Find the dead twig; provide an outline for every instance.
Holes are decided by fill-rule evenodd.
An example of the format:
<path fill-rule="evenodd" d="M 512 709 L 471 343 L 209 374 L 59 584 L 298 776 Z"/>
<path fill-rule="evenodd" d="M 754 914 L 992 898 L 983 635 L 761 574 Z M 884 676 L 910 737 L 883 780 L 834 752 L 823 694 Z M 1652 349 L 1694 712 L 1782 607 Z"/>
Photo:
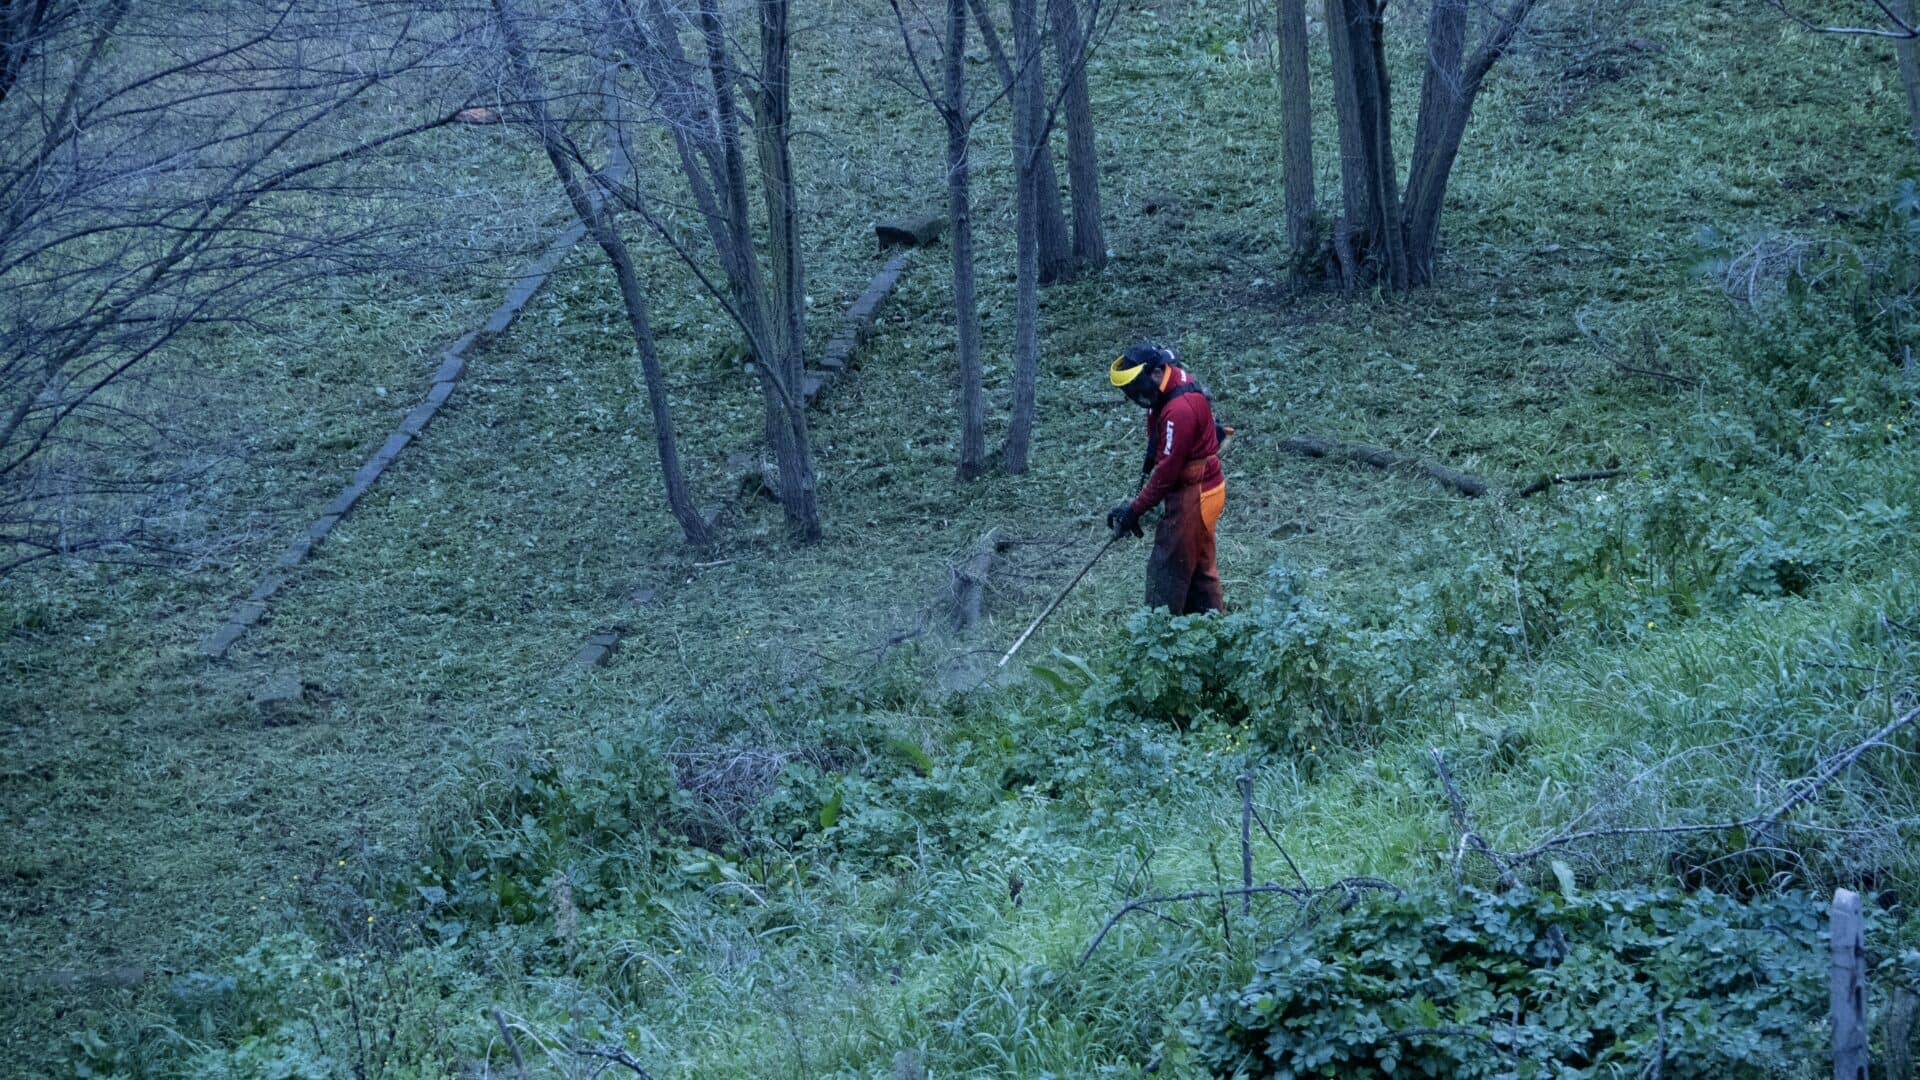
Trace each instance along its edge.
<path fill-rule="evenodd" d="M 1077 966 L 1083 967 L 1104 939 L 1125 916 L 1139 910 L 1152 910 L 1156 905 L 1204 900 L 1223 902 L 1228 896 L 1273 894 L 1287 896 L 1303 907 L 1317 897 L 1338 893 L 1353 897 L 1364 891 L 1390 891 L 1397 897 L 1405 897 L 1404 891 L 1394 884 L 1383 879 L 1362 876 L 1346 878 L 1325 887 L 1305 888 L 1267 883 L 1244 888 L 1224 889 L 1217 887 L 1194 890 L 1176 894 L 1142 897 L 1127 902 L 1111 914 L 1083 952 Z"/>
<path fill-rule="evenodd" d="M 1612 468 L 1569 473 L 1556 473 L 1541 477 L 1518 491 L 1519 497 L 1524 498 L 1541 493 L 1558 484 L 1584 482 L 1611 479 L 1622 475 L 1623 469 Z"/>
<path fill-rule="evenodd" d="M 1263 831 L 1300 883 L 1302 888 L 1310 890 L 1313 888 L 1283 845 L 1279 841 L 1265 819 L 1256 806 L 1252 811 L 1255 820 L 1259 823 Z"/>
<path fill-rule="evenodd" d="M 1461 866 L 1466 851 L 1471 849 L 1483 855 L 1500 869 L 1502 880 L 1511 873 L 1502 856 L 1493 851 L 1472 825 L 1463 797 L 1454 782 L 1443 754 L 1438 748 L 1430 748 L 1429 754 L 1449 805 L 1449 810 L 1459 841 L 1453 856 L 1452 871 L 1457 888 L 1464 884 Z"/>
<path fill-rule="evenodd" d="M 1498 868 L 1503 880 L 1510 880 L 1513 869 L 1563 847 L 1592 840 L 1647 836 L 1665 836 L 1736 831 L 1762 833 L 1787 823 L 1783 819 L 1816 796 L 1869 749 L 1886 745 L 1890 738 L 1920 719 L 1920 708 L 1914 708 L 1896 718 L 1862 740 L 1825 760 L 1819 769 L 1770 811 L 1735 821 L 1698 824 L 1638 826 L 1587 829 L 1556 834 L 1520 852 L 1498 852 L 1486 846 L 1477 833 L 1463 834 L 1462 846 L 1479 852 Z M 1442 776 L 1451 804 L 1459 797 L 1448 776 Z M 1455 818 L 1456 827 L 1462 827 L 1462 807 L 1458 807 Z M 1432 752 L 1438 766 L 1442 760 L 1437 750 Z M 1469 843 L 1466 836 L 1471 835 L 1474 843 Z"/>
<path fill-rule="evenodd" d="M 576 1053 L 588 1057 L 599 1059 L 606 1063 L 595 1070 L 592 1075 L 596 1076 L 607 1067 L 618 1065 L 630 1070 L 634 1075 L 642 1080 L 653 1080 L 652 1074 L 646 1070 L 640 1062 L 625 1050 L 614 1047 L 577 1047 Z"/>
<path fill-rule="evenodd" d="M 1210 845 L 1208 850 L 1216 880 L 1216 893 L 1218 913 L 1223 941 L 1231 945 L 1231 933 L 1226 904 L 1226 894 L 1218 857 L 1217 846 Z M 1250 893 L 1247 897 L 1250 903 Z"/>
<path fill-rule="evenodd" d="M 1576 327 L 1595 349 L 1618 370 L 1624 373 L 1667 381 L 1688 388 L 1698 388 L 1701 381 L 1691 376 L 1642 366 L 1627 362 L 1622 356 L 1618 347 L 1604 336 L 1587 325 L 1587 313 L 1584 308 L 1575 312 L 1573 317 Z M 1649 340 L 1648 344 L 1657 348 L 1658 340 L 1649 329 L 1645 335 Z"/>
<path fill-rule="evenodd" d="M 1252 782 L 1250 774 L 1242 772 L 1237 778 L 1236 782 L 1240 792 L 1242 807 L 1240 836 L 1242 867 L 1242 886 L 1249 889 L 1253 883 L 1252 862 L 1251 827 L 1253 814 L 1252 793 Z M 1250 915 L 1252 895 L 1246 892 L 1242 897 L 1242 916 Z"/>

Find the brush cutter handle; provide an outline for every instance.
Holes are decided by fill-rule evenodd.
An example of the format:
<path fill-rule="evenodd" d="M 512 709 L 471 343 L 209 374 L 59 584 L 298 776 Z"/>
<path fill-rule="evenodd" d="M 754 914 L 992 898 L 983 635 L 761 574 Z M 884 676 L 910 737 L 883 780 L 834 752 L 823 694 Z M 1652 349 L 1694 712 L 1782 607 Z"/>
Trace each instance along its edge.
<path fill-rule="evenodd" d="M 1107 540 L 1072 580 L 1047 606 L 1020 636 L 1000 659 L 997 666 L 1004 667 L 1045 620 L 1053 613 L 1100 559 L 1121 537 L 1115 536 Z"/>

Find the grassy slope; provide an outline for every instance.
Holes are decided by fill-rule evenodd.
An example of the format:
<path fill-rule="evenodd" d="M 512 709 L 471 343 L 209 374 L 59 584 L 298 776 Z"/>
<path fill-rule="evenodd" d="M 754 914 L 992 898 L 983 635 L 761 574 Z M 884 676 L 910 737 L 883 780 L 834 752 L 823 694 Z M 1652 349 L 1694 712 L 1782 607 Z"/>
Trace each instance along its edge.
<path fill-rule="evenodd" d="M 858 653 L 937 602 L 949 563 L 989 526 L 1037 540 L 975 641 L 926 645 L 929 664 L 1007 639 L 1091 544 L 1093 515 L 1124 489 L 1136 451 L 1138 416 L 1107 400 L 1096 374 L 1124 339 L 1156 335 L 1181 347 L 1243 430 L 1221 550 L 1233 596 L 1249 596 L 1269 562 L 1327 569 L 1335 598 L 1445 570 L 1435 529 L 1464 556 L 1559 510 L 1556 503 L 1466 506 L 1419 483 L 1280 457 L 1277 438 L 1303 429 L 1411 446 L 1495 478 L 1617 459 L 1657 463 L 1663 435 L 1731 403 L 1616 379 L 1573 329 L 1572 312 L 1587 306 L 1610 327 L 1657 326 L 1679 363 L 1722 364 L 1720 301 L 1688 271 L 1699 224 L 1815 228 L 1814 209 L 1878 197 L 1905 154 L 1890 62 L 1867 43 L 1803 39 L 1727 4 L 1646 4 L 1631 27 L 1667 50 L 1621 54 L 1622 80 L 1571 85 L 1548 56 L 1497 73 L 1455 178 L 1449 284 L 1407 301 L 1278 300 L 1279 269 L 1272 88 L 1263 67 L 1234 56 L 1235 27 L 1185 7 L 1131 18 L 1095 70 L 1104 134 L 1115 264 L 1100 278 L 1049 292 L 1038 455 L 1032 475 L 955 492 L 947 476 L 955 443 L 939 255 L 919 255 L 875 345 L 818 419 L 827 541 L 798 553 L 780 548 L 774 515 L 756 506 L 708 567 L 674 551 L 652 474 L 650 440 L 604 277 L 580 261 L 479 364 L 450 409 L 343 527 L 226 667 L 205 667 L 189 648 L 279 543 L 267 536 L 232 571 L 165 581 L 111 574 L 40 585 L 61 622 L 10 642 L 4 825 L 13 837 L 4 948 L 16 968 L 93 970 L 128 961 L 171 972 L 214 964 L 262 929 L 302 922 L 316 908 L 350 920 L 368 867 L 406 851 L 422 801 L 473 749 L 578 747 L 666 706 L 693 718 L 863 666 Z M 1163 883 L 1211 880 L 1206 846 L 1227 835 L 1236 758 L 1203 737 L 1170 748 L 1176 773 L 1127 806 L 1097 792 L 1052 807 L 1011 804 L 993 850 L 872 880 L 829 869 L 782 913 L 806 932 L 762 938 L 767 919 L 717 902 L 589 931 L 668 970 L 621 1007 L 652 1061 L 705 1075 L 886 1067 L 894 1050 L 936 1042 L 966 1065 L 1020 1074 L 1145 1058 L 1158 1031 L 1116 1044 L 1110 1018 L 1134 1016 L 1125 963 L 1159 947 L 1152 935 L 1123 939 L 1065 1004 L 1026 982 L 1028 961 L 1066 958 L 1112 904 L 1114 874 L 1145 846 Z M 1308 875 L 1429 876 L 1445 828 L 1417 755 L 1428 740 L 1530 724 L 1534 766 L 1489 792 L 1483 814 L 1516 836 L 1607 778 L 1606 753 L 1630 759 L 1648 727 L 1743 707 L 1712 698 L 1713 673 L 1675 671 L 1675 656 L 1741 639 L 1715 624 L 1596 656 L 1545 656 L 1493 715 L 1429 720 L 1307 774 L 1287 760 L 1258 761 L 1259 789 Z M 836 312 L 872 266 L 857 233 L 866 218 L 939 191 L 930 126 L 906 104 L 856 110 L 864 71 L 844 70 L 808 87 L 827 139 L 812 141 L 816 312 Z M 719 320 L 693 296 L 661 298 L 691 455 L 707 492 L 725 486 L 718 465 L 756 430 L 753 395 L 712 362 Z M 262 430 L 305 430 L 286 450 L 289 505 L 317 504 L 352 460 L 304 410 L 317 399 L 375 442 L 396 400 L 354 402 L 257 370 Z M 1099 652 L 1138 595 L 1137 552 L 1105 564 L 1036 647 Z M 652 613 L 604 672 L 570 672 L 564 659 L 634 584 L 657 589 Z M 263 674 L 291 667 L 319 688 L 304 723 L 262 729 L 244 702 Z M 1189 935 L 1168 934 L 1155 976 L 1191 990 L 1233 970 Z M 381 382 L 404 403 L 413 395 L 401 336 L 341 328 L 342 353 L 404 365 Z M 542 980 L 503 990 L 509 1004 L 539 1015 L 570 992 Z M 1137 213 L 1143 196 L 1166 190 L 1188 204 L 1184 231 Z M 988 340 L 1009 340 L 1008 282 L 989 279 Z M 11 1043 L 63 1003 L 43 993 L 12 1011 Z M 953 736 L 939 714 L 892 719 L 936 747 Z M 1756 656 L 1781 647 L 1769 614 L 1747 628 Z M 1673 692 L 1623 709 L 1618 687 L 1665 683 Z M 1005 903 L 1007 870 L 1027 879 L 1025 907 Z M 1823 628 L 1837 616 L 1817 610 L 1778 618 Z M 748 993 L 768 1007 L 730 1011 Z"/>

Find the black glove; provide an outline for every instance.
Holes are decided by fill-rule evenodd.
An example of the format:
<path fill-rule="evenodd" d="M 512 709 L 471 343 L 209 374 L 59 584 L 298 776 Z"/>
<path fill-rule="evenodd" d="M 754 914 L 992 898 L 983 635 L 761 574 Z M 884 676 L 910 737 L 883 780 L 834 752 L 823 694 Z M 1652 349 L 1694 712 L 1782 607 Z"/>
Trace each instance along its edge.
<path fill-rule="evenodd" d="M 1131 503 L 1122 503 L 1109 511 L 1106 521 L 1114 539 L 1118 539 L 1129 533 L 1136 537 L 1144 537 L 1144 532 L 1139 520 L 1139 515 L 1133 509 Z"/>

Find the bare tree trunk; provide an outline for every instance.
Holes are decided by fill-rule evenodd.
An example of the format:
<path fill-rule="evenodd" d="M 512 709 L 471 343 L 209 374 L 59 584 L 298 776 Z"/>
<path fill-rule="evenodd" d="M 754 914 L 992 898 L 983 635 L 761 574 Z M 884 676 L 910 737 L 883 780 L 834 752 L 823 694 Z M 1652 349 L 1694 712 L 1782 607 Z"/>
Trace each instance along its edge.
<path fill-rule="evenodd" d="M 1406 288 L 1409 278 L 1399 203 L 1399 188 L 1392 147 L 1390 84 L 1384 55 L 1383 24 L 1384 0 L 1329 0 L 1329 38 L 1334 43 L 1335 79 L 1341 125 L 1343 152 L 1343 187 L 1350 201 L 1346 209 L 1351 234 L 1360 241 L 1358 254 L 1369 276 L 1383 280 L 1393 288 Z"/>
<path fill-rule="evenodd" d="M 1902 36 L 1893 40 L 1899 72 L 1906 99 L 1911 136 L 1917 149 L 1920 149 L 1920 57 L 1916 57 L 1916 44 L 1914 38 Z M 1914 6 L 1911 0 L 1895 0 L 1897 16 L 1908 25 L 1914 25 Z"/>
<path fill-rule="evenodd" d="M 1453 158 L 1470 106 L 1461 78 L 1468 5 L 1467 0 L 1432 0 L 1428 25 L 1427 60 L 1405 201 L 1410 269 L 1414 284 L 1425 284 L 1431 280 L 1438 235 L 1439 211 Z"/>
<path fill-rule="evenodd" d="M 1042 285 L 1065 279 L 1071 275 L 1073 260 L 1072 248 L 1060 193 L 1060 183 L 1049 142 L 1036 164 L 1038 210 L 1039 280 Z M 1002 86 L 1010 98 L 1015 95 L 1016 71 L 1004 48 L 985 0 L 968 0 L 985 44 L 1000 77 Z"/>
<path fill-rule="evenodd" d="M 798 248 L 794 177 L 789 146 L 790 112 L 789 83 L 790 63 L 789 0 L 755 0 L 760 19 L 762 69 L 757 91 L 752 96 L 756 115 L 754 128 L 768 222 L 769 265 L 772 279 L 770 314 L 783 360 L 782 375 L 797 386 L 803 369 L 804 327 L 804 290 L 803 269 Z"/>
<path fill-rule="evenodd" d="M 944 112 L 948 130 L 947 165 L 949 212 L 952 223 L 952 267 L 962 425 L 958 474 L 963 481 L 977 478 L 986 471 L 983 378 L 981 356 L 981 336 L 975 284 L 975 257 L 971 216 L 970 129 L 965 86 L 965 56 L 968 15 L 967 0 L 948 0 L 943 72 Z"/>
<path fill-rule="evenodd" d="M 1434 0 L 1429 20 L 1427 66 L 1403 213 L 1409 283 L 1422 286 L 1433 281 L 1446 188 L 1476 99 L 1489 71 L 1509 46 L 1538 0 L 1516 0 L 1503 12 L 1471 58 L 1463 61 L 1469 0 Z"/>
<path fill-rule="evenodd" d="M 1063 81 L 1063 99 L 1067 144 L 1068 171 L 1073 213 L 1072 251 L 1077 270 L 1098 269 L 1106 265 L 1106 243 L 1103 232 L 1098 158 L 1094 135 L 1094 122 L 1087 77 L 1085 50 L 1090 47 L 1087 34 L 1081 26 L 1079 5 L 1073 0 L 1048 0 L 1057 59 Z"/>
<path fill-rule="evenodd" d="M 768 214 L 769 254 L 773 286 L 770 315 L 774 328 L 775 364 L 785 393 L 768 399 L 770 425 L 780 429 L 773 443 L 780 475 L 781 500 L 790 534 L 803 541 L 817 540 L 821 533 L 816 506 L 816 480 L 812 466 L 804 400 L 804 279 L 798 244 L 795 187 L 790 154 L 790 63 L 789 0 L 757 0 L 762 57 L 760 85 L 754 97 L 762 186 Z"/>
<path fill-rule="evenodd" d="M 660 364 L 646 300 L 639 284 L 630 253 L 602 205 L 598 207 L 586 192 L 565 152 L 565 137 L 553 120 L 537 74 L 532 65 L 508 0 L 494 0 L 494 10 L 520 94 L 526 101 L 543 148 L 576 216 L 587 228 L 612 264 L 640 361 L 655 432 L 655 440 L 669 506 L 690 545 L 707 546 L 712 535 L 694 503 L 678 454 L 668 393 Z"/>
<path fill-rule="evenodd" d="M 703 184 L 696 158 L 682 151 L 682 166 L 698 197 L 703 186 L 712 190 L 721 221 L 708 215 L 712 239 L 728 278 L 728 292 L 753 354 L 762 389 L 766 437 L 778 464 L 780 501 L 793 537 L 806 542 L 819 538 L 816 487 L 804 409 L 803 299 L 791 170 L 787 152 L 789 46 L 785 0 L 758 0 L 763 66 L 756 104 L 763 190 L 769 213 L 769 238 L 775 294 L 770 296 L 754 250 L 733 69 L 717 0 L 700 0 L 697 15 L 705 48 L 714 113 L 711 133 L 719 146 L 709 156 L 721 170 L 714 184 Z"/>
<path fill-rule="evenodd" d="M 1368 193 L 1359 96 L 1353 64 L 1350 58 L 1352 40 L 1345 0 L 1325 0 L 1324 11 L 1334 91 L 1336 126 L 1340 150 L 1340 172 L 1342 187 L 1342 214 L 1335 227 L 1339 234 L 1334 239 L 1335 250 L 1350 249 L 1354 235 L 1368 232 Z"/>
<path fill-rule="evenodd" d="M 1365 13 L 1363 19 L 1355 24 L 1365 35 L 1353 50 L 1358 85 L 1363 89 L 1360 100 L 1368 157 L 1371 216 L 1376 226 L 1369 240 L 1387 280 L 1395 289 L 1405 289 L 1408 281 L 1400 208 L 1400 190 L 1392 139 L 1390 83 L 1384 48 L 1384 16 L 1386 0 L 1349 0 L 1350 9 Z"/>
<path fill-rule="evenodd" d="M 678 454 L 668 389 L 661 366 L 647 308 L 631 259 L 611 223 L 603 219 L 589 227 L 615 269 L 617 282 L 639 357 L 669 507 L 689 543 L 699 547 L 710 544 L 713 538 L 706 522 L 696 507 Z"/>
<path fill-rule="evenodd" d="M 1310 97 L 1309 45 L 1304 0 L 1278 0 L 1277 40 L 1282 112 L 1282 137 L 1287 231 L 1297 273 L 1314 249 L 1314 222 L 1315 204 Z"/>
<path fill-rule="evenodd" d="M 1040 40 L 1036 0 L 1010 0 L 1017 70 L 1013 98 L 1016 177 L 1016 308 L 1014 398 L 1003 456 L 1005 472 L 1016 475 L 1026 472 L 1034 421 L 1038 358 L 1038 298 L 1039 260 L 1037 162 L 1047 151 L 1038 138 L 1042 126 Z"/>
<path fill-rule="evenodd" d="M 724 242 L 718 233 L 713 238 L 729 280 L 730 291 L 746 329 L 763 379 L 778 377 L 779 369 L 773 361 L 775 350 L 765 290 L 754 249 L 749 217 L 746 177 L 731 60 L 727 54 L 725 28 L 715 0 L 699 0 L 699 17 L 714 107 L 714 137 L 718 143 L 716 156 L 721 172 L 716 187 L 724 217 Z"/>

